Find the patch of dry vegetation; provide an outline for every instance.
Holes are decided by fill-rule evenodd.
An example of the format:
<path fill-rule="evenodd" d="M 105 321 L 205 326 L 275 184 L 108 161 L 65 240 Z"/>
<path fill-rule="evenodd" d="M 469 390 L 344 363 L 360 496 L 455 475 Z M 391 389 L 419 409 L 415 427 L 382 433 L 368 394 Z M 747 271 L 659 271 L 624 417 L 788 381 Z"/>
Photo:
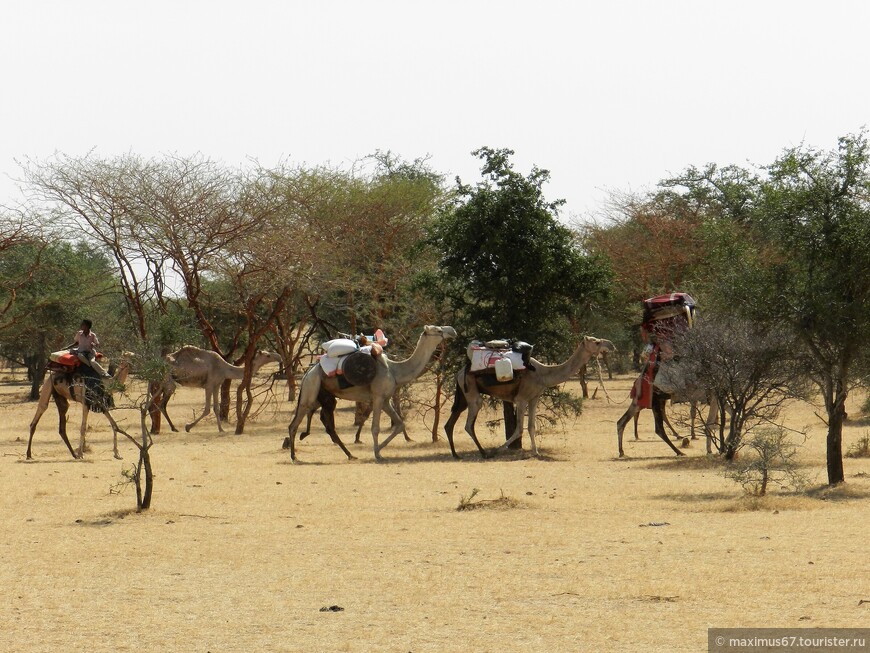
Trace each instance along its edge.
<path fill-rule="evenodd" d="M 506 510 L 520 508 L 524 505 L 518 500 L 505 495 L 503 489 L 499 497 L 492 499 L 475 499 L 481 490 L 474 488 L 469 495 L 461 497 L 460 501 L 456 508 L 457 511 L 481 510 L 481 509 L 496 510 Z"/>

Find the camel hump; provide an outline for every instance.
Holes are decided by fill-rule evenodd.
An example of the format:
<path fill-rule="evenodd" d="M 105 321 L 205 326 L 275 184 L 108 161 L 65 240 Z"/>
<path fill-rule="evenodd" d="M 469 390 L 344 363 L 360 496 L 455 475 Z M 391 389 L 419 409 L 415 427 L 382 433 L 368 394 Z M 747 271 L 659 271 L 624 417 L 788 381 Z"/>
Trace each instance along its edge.
<path fill-rule="evenodd" d="M 376 361 L 369 353 L 357 352 L 347 355 L 343 365 L 343 375 L 348 382 L 354 385 L 368 385 L 373 381 L 376 375 L 377 365 Z"/>

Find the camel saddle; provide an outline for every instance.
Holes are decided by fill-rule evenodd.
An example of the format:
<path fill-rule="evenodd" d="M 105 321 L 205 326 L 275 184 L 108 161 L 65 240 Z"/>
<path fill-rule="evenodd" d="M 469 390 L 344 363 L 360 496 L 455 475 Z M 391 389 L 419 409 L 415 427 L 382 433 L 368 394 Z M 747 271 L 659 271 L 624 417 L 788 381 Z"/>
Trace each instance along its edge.
<path fill-rule="evenodd" d="M 344 388 L 357 385 L 367 385 L 374 379 L 377 364 L 375 350 L 370 346 L 365 346 L 356 351 L 338 356 L 332 356 L 326 353 L 319 358 L 319 365 L 327 377 L 338 377 L 340 385 Z"/>
<path fill-rule="evenodd" d="M 92 374 L 96 377 L 96 372 L 89 366 L 83 365 L 81 361 L 76 354 L 66 350 L 60 350 L 49 355 L 49 360 L 46 365 L 46 369 L 50 371 L 70 373 L 79 372 L 86 376 Z M 104 358 L 102 352 L 95 352 L 95 359 L 99 361 Z"/>
<path fill-rule="evenodd" d="M 500 360 L 506 359 L 510 361 L 512 369 L 516 372 L 533 368 L 530 361 L 533 345 L 523 341 L 495 340 L 491 340 L 484 342 L 472 341 L 467 350 L 467 354 L 470 361 L 469 371 L 474 374 L 480 374 L 495 373 L 496 366 Z"/>

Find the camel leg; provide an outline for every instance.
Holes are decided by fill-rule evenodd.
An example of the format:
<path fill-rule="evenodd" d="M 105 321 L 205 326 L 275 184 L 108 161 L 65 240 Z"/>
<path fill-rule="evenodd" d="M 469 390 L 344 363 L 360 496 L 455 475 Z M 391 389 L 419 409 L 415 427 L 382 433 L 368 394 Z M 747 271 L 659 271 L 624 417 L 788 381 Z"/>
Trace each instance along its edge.
<path fill-rule="evenodd" d="M 669 420 L 666 410 L 666 400 L 663 400 L 661 406 L 661 412 L 662 418 L 664 425 L 668 428 L 675 439 L 680 440 L 682 439 L 682 437 L 673 426 Z"/>
<path fill-rule="evenodd" d="M 480 448 L 475 432 L 475 422 L 482 407 L 483 401 L 481 395 L 477 392 L 472 390 L 464 396 L 468 412 L 466 419 L 465 430 L 477 445 Z M 482 457 L 490 457 L 484 454 L 481 448 Z M 469 384 L 469 388 L 473 388 L 473 382 Z"/>
<path fill-rule="evenodd" d="M 175 426 L 167 412 L 167 407 L 170 399 L 174 393 L 174 391 L 164 391 L 156 400 L 152 400 L 160 411 L 170 428 L 172 432 L 178 432 L 178 428 Z"/>
<path fill-rule="evenodd" d="M 365 423 L 371 414 L 371 404 L 361 402 L 357 402 L 355 406 L 355 417 L 354 424 L 358 426 L 355 436 L 354 443 L 359 445 L 361 442 L 361 433 Z"/>
<path fill-rule="evenodd" d="M 317 399 L 315 404 L 307 414 L 306 425 L 306 429 L 299 434 L 299 440 L 301 441 L 311 434 L 311 425 L 314 413 L 320 406 L 321 409 L 320 422 L 326 426 L 326 419 L 330 419 L 334 426 L 334 414 L 326 417 L 323 412 L 324 407 L 331 406 L 333 412 L 337 403 L 334 396 L 320 387 L 317 395 Z"/>
<path fill-rule="evenodd" d="M 710 400 L 709 411 L 704 424 L 704 428 L 706 437 L 706 454 L 712 454 L 712 440 L 714 436 L 714 428 L 718 421 L 719 407 L 718 399 L 713 395 Z"/>
<path fill-rule="evenodd" d="M 358 426 L 357 430 L 355 434 L 354 444 L 361 444 L 361 434 L 365 423 L 371 413 L 371 405 L 358 402 L 356 407 L 354 424 Z M 404 424 L 404 418 L 401 411 L 398 395 L 394 395 L 391 400 L 394 409 Z M 403 426 L 402 433 L 406 442 L 415 442 L 407 433 L 406 427 Z M 391 428 L 396 424 L 391 421 Z"/>
<path fill-rule="evenodd" d="M 337 402 L 336 397 L 329 393 L 321 391 L 318 397 L 321 404 L 320 419 L 326 431 L 329 435 L 333 443 L 337 444 L 345 454 L 349 460 L 354 460 L 355 458 L 346 447 L 338 435 L 335 426 L 335 422 L 334 418 Z M 308 413 L 308 420 L 309 426 L 314 411 Z"/>
<path fill-rule="evenodd" d="M 118 445 L 118 432 L 121 430 L 111 414 L 107 409 L 104 413 L 112 429 L 113 433 L 113 454 L 115 459 L 121 460 L 122 458 L 119 452 Z"/>
<path fill-rule="evenodd" d="M 664 428 L 663 405 L 666 400 L 665 395 L 658 395 L 654 393 L 653 398 L 652 406 L 655 422 L 655 433 L 679 456 L 685 456 L 684 452 L 680 451 L 667 436 Z"/>
<path fill-rule="evenodd" d="M 623 415 L 617 422 L 618 446 L 619 457 L 624 457 L 623 442 L 623 435 L 624 429 L 628 422 L 639 415 L 641 409 L 635 401 L 632 401 L 629 407 Z"/>
<path fill-rule="evenodd" d="M 299 434 L 299 440 L 301 441 L 305 439 L 311 432 L 311 425 L 314 413 L 314 411 L 308 412 L 305 430 Z M 321 423 L 325 419 L 321 413 Z"/>
<path fill-rule="evenodd" d="M 295 441 L 297 431 L 303 419 L 312 414 L 319 406 L 318 399 L 320 392 L 320 386 L 319 369 L 315 367 L 308 371 L 303 378 L 299 390 L 296 410 L 293 418 L 288 426 L 288 435 L 283 442 L 283 448 L 290 450 L 292 462 L 296 460 Z"/>
<path fill-rule="evenodd" d="M 296 433 L 300 424 L 305 417 L 312 415 L 317 406 L 309 407 L 307 406 L 303 407 L 300 402 L 297 406 L 296 412 L 293 419 L 288 426 L 288 435 L 285 439 L 283 445 L 284 450 L 289 448 L 291 455 L 291 460 L 296 461 L 295 445 Z"/>
<path fill-rule="evenodd" d="M 296 460 L 295 443 L 297 430 L 303 419 L 307 418 L 310 431 L 310 423 L 314 413 L 320 406 L 318 402 L 308 405 L 302 405 L 302 394 L 300 391 L 300 398 L 293 419 L 288 426 L 288 434 L 283 443 L 282 448 L 286 449 L 290 449 L 292 462 Z M 323 414 L 321 412 L 321 421 L 326 425 Z"/>
<path fill-rule="evenodd" d="M 208 415 L 211 411 L 212 404 L 213 402 L 219 432 L 223 432 L 220 417 L 218 401 L 219 399 L 219 393 L 207 387 L 205 390 L 206 395 L 204 408 L 202 414 L 192 422 L 185 425 L 185 431 L 188 432 L 200 421 Z"/>
<path fill-rule="evenodd" d="M 528 407 L 528 424 L 527 429 L 529 434 L 532 452 L 534 456 L 539 457 L 539 452 L 535 442 L 536 430 L 536 413 L 537 401 L 531 401 Z"/>
<path fill-rule="evenodd" d="M 453 458 L 458 460 L 462 458 L 456 452 L 454 445 L 453 434 L 455 423 L 458 421 L 460 414 L 468 408 L 468 403 L 458 384 L 454 394 L 454 402 L 451 409 L 451 413 L 445 424 L 445 430 L 451 450 Z M 471 436 L 480 453 L 482 458 L 486 458 L 487 454 L 477 439 L 473 425 L 472 424 Z"/>
<path fill-rule="evenodd" d="M 513 443 L 521 438 L 524 426 L 524 420 L 527 408 L 530 405 L 526 402 L 522 402 L 515 404 L 516 414 L 516 427 L 513 433 L 497 450 L 505 450 Z M 534 445 L 533 439 L 533 452 L 537 455 L 536 447 Z M 530 438 L 533 438 L 533 436 L 530 431 Z"/>
<path fill-rule="evenodd" d="M 83 458 L 85 450 L 85 442 L 86 434 L 89 412 L 90 412 L 85 402 L 84 395 L 81 399 L 82 411 L 82 418 L 80 428 L 80 440 L 78 450 L 79 458 Z"/>
<path fill-rule="evenodd" d="M 58 432 L 73 458 L 77 458 L 76 453 L 72 447 L 66 433 L 66 421 L 69 404 L 66 398 L 54 391 L 51 377 L 49 376 L 45 381 L 42 388 L 36 414 L 34 416 L 30 425 L 30 431 L 26 455 L 26 459 L 32 459 L 32 441 L 38 424 L 42 416 L 47 409 L 51 399 L 54 397 L 59 417 L 59 423 Z"/>
<path fill-rule="evenodd" d="M 26 460 L 32 460 L 32 442 L 36 428 L 42 416 L 46 411 L 50 401 L 52 392 L 51 378 L 47 376 L 41 390 L 36 412 L 30 424 L 30 428 L 28 444 L 26 452 Z M 64 439 L 71 453 L 75 458 L 75 454 L 67 439 Z M 60 412 L 60 405 L 57 410 Z"/>
<path fill-rule="evenodd" d="M 373 411 L 372 416 L 373 424 L 372 428 L 373 438 L 376 454 L 378 461 L 382 459 L 379 452 L 389 444 L 397 435 L 403 431 L 405 427 L 404 422 L 400 415 L 393 407 L 388 399 L 387 401 L 379 400 L 373 403 Z M 390 416 L 392 427 L 389 436 L 378 447 L 377 440 L 377 434 L 375 430 L 375 424 L 378 423 L 378 427 L 377 431 L 379 432 L 379 423 L 381 409 Z"/>

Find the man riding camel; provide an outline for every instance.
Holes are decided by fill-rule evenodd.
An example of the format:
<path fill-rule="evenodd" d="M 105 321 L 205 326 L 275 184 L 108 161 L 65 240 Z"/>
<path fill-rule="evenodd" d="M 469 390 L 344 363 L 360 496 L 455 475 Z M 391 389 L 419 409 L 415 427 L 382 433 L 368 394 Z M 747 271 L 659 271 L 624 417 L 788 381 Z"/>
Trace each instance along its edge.
<path fill-rule="evenodd" d="M 99 345 L 99 341 L 96 334 L 91 330 L 92 326 L 92 321 L 88 319 L 84 319 L 81 324 L 80 329 L 75 336 L 74 343 L 68 346 L 70 352 L 75 354 L 82 363 L 91 367 L 100 376 L 104 378 L 112 377 L 100 365 L 95 358 L 96 354 L 96 349 Z"/>

